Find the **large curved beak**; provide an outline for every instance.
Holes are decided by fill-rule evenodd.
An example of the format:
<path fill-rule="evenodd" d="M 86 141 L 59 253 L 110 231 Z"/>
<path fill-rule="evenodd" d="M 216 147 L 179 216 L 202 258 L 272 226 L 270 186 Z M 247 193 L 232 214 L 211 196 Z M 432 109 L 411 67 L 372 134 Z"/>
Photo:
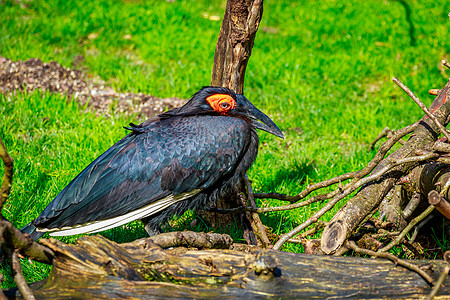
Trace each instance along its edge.
<path fill-rule="evenodd" d="M 248 99 L 241 95 L 237 95 L 238 99 L 237 104 L 237 111 L 241 114 L 245 116 L 255 128 L 263 130 L 276 136 L 284 139 L 284 136 L 282 132 L 274 122 L 266 115 L 254 106 Z"/>

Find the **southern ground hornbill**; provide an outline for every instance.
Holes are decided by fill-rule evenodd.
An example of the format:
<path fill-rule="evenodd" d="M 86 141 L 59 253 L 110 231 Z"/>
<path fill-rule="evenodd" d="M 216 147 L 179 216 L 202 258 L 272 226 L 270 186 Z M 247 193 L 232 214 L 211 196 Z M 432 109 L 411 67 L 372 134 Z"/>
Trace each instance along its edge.
<path fill-rule="evenodd" d="M 226 196 L 238 186 L 240 181 L 255 160 L 258 149 L 259 139 L 255 129 L 261 129 L 282 138 L 283 134 L 273 121 L 258 109 L 245 97 L 226 88 L 216 87 L 204 87 L 193 96 L 184 106 L 173 109 L 148 120 L 139 125 L 132 124 L 126 128 L 132 131 L 95 160 L 67 185 L 35 220 L 24 227 L 21 231 L 29 233 L 35 240 L 48 231 L 52 237 L 97 232 L 116 227 L 137 219 L 143 220 L 147 231 L 152 232 L 173 215 L 179 215 L 189 209 L 193 209 L 212 204 L 220 197 Z"/>

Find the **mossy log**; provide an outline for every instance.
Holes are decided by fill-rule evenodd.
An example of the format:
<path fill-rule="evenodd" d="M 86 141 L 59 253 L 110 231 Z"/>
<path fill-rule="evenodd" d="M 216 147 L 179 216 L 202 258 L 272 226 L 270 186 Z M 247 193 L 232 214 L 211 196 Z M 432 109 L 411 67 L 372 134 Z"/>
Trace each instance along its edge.
<path fill-rule="evenodd" d="M 377 259 L 305 255 L 255 248 L 245 251 L 226 249 L 197 249 L 181 247 L 164 250 L 150 238 L 138 240 L 127 244 L 118 244 L 100 236 L 81 237 L 76 244 L 65 244 L 53 239 L 40 241 L 55 252 L 51 274 L 46 280 L 30 285 L 37 299 L 103 299 L 122 298 L 131 299 L 180 298 L 212 298 L 216 297 L 235 298 L 278 298 L 315 299 L 325 298 L 342 299 L 372 299 L 376 298 L 403 299 L 418 299 L 429 294 L 431 288 L 418 274 L 387 261 Z M 431 264 L 434 278 L 438 277 L 445 265 L 444 261 L 416 261 L 420 265 Z M 448 277 L 435 299 L 447 299 L 450 294 L 450 280 Z M 19 293 L 15 290 L 9 290 L 7 296 L 20 298 Z"/>

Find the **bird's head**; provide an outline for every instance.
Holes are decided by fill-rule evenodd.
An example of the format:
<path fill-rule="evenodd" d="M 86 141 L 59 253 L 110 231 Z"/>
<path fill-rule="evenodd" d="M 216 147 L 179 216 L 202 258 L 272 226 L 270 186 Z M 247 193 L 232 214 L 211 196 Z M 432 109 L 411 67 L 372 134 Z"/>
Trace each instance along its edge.
<path fill-rule="evenodd" d="M 266 115 L 258 109 L 244 96 L 236 93 L 228 88 L 220 87 L 213 87 L 209 86 L 201 89 L 183 106 L 170 112 L 166 112 L 171 116 L 178 115 L 197 115 L 201 114 L 220 115 L 240 118 L 245 120 L 250 123 L 253 127 L 263 130 L 283 139 L 284 135 L 274 122 Z"/>

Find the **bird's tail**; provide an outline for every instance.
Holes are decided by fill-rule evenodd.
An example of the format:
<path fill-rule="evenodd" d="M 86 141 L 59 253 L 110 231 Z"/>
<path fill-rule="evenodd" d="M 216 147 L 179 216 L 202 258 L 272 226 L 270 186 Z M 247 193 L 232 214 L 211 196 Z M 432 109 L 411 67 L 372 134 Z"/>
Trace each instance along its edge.
<path fill-rule="evenodd" d="M 36 226 L 31 223 L 30 223 L 21 229 L 22 234 L 23 233 L 27 233 L 35 240 L 39 239 L 40 238 L 44 235 L 44 232 L 38 232 Z"/>

